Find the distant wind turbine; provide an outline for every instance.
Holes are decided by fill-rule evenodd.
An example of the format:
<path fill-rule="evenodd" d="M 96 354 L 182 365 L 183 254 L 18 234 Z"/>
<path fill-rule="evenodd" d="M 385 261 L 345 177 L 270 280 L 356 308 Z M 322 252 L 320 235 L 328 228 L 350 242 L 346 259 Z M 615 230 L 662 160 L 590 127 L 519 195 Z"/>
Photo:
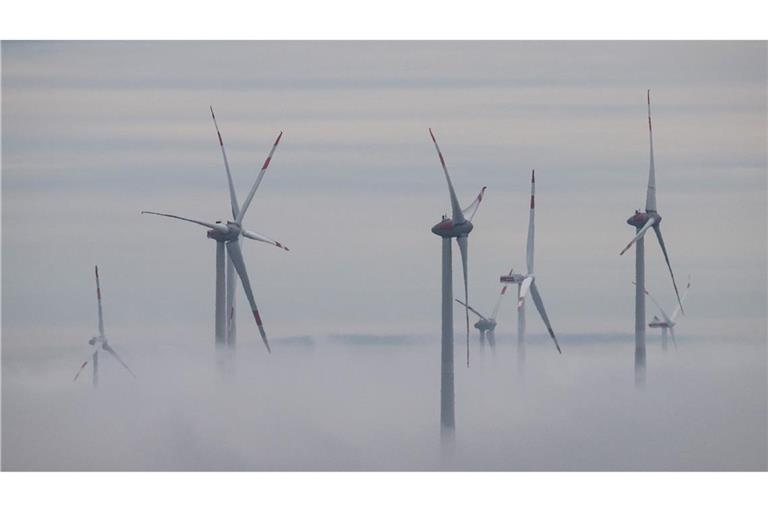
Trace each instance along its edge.
<path fill-rule="evenodd" d="M 527 274 L 508 274 L 500 277 L 500 283 L 516 283 L 518 287 L 518 348 L 519 364 L 525 360 L 525 299 L 530 292 L 537 310 L 548 332 L 554 343 L 558 353 L 562 352 L 545 309 L 542 298 L 537 286 L 534 271 L 534 249 L 535 227 L 535 170 L 531 171 L 531 189 L 528 232 L 527 238 L 526 255 Z"/>
<path fill-rule="evenodd" d="M 97 388 L 98 382 L 98 359 L 100 350 L 109 354 L 113 357 L 135 378 L 135 375 L 109 344 L 105 334 L 103 318 L 100 284 L 98 266 L 95 266 L 95 272 L 98 308 L 98 325 L 99 335 L 91 338 L 88 343 L 95 348 L 91 356 L 82 363 L 74 377 L 73 381 L 76 381 L 84 368 L 88 365 L 89 361 L 92 361 L 93 373 L 93 386 Z"/>
<path fill-rule="evenodd" d="M 646 320 L 645 305 L 645 272 L 644 249 L 644 235 L 650 228 L 654 230 L 666 262 L 681 312 L 685 314 L 660 228 L 662 218 L 657 210 L 656 199 L 655 166 L 654 159 L 650 101 L 650 90 L 648 90 L 647 97 L 649 138 L 650 144 L 650 159 L 649 174 L 646 198 L 645 212 L 636 211 L 626 222 L 636 228 L 636 235 L 619 254 L 623 255 L 634 243 L 636 248 L 635 307 L 635 380 L 637 385 L 642 385 L 645 380 L 646 354 L 645 341 L 645 324 Z"/>
<path fill-rule="evenodd" d="M 244 217 L 269 165 L 282 136 L 283 132 L 278 135 L 250 191 L 242 205 L 238 203 L 221 135 L 216 124 L 216 128 L 223 157 L 229 186 L 232 220 L 211 223 L 170 214 L 150 211 L 144 211 L 140 213 L 162 216 L 197 224 L 208 228 L 207 237 L 216 241 L 215 325 L 215 340 L 217 346 L 224 346 L 227 338 L 225 296 L 227 292 L 231 298 L 229 316 L 233 325 L 234 317 L 234 297 L 235 281 L 230 272 L 229 287 L 225 283 L 225 249 L 231 263 L 239 277 L 265 347 L 271 352 L 266 333 L 254 298 L 245 264 L 243 258 L 240 243 L 241 237 L 271 244 L 287 251 L 288 248 L 270 237 L 244 229 L 242 225 Z"/>
<path fill-rule="evenodd" d="M 493 310 L 489 317 L 482 315 L 479 311 L 458 299 L 454 299 L 460 304 L 466 307 L 472 312 L 480 318 L 474 325 L 480 332 L 480 339 L 482 344 L 487 330 L 489 343 L 493 349 L 495 345 L 494 332 L 497 325 L 496 319 L 502 300 L 504 297 L 508 287 L 506 283 L 502 288 Z M 513 276 L 513 270 L 512 268 L 507 276 Z"/>
<path fill-rule="evenodd" d="M 448 187 L 453 218 L 447 218 L 444 214 L 441 221 L 432 227 L 431 231 L 442 238 L 442 330 L 441 353 L 441 434 L 444 442 L 452 439 L 455 426 L 454 401 L 454 368 L 453 323 L 452 258 L 451 239 L 456 238 L 462 260 L 465 295 L 464 304 L 468 304 L 468 236 L 473 228 L 472 220 L 482 200 L 486 187 L 482 189 L 474 201 L 466 208 L 462 210 L 453 187 L 444 159 L 431 128 L 429 132 L 438 154 Z M 466 328 L 467 365 L 469 367 L 469 308 L 465 306 Z"/>
<path fill-rule="evenodd" d="M 666 352 L 668 343 L 668 334 L 671 335 L 673 343 L 676 343 L 674 329 L 677 324 L 676 319 L 681 310 L 680 304 L 677 304 L 671 315 L 668 315 L 651 293 L 646 288 L 645 293 L 654 303 L 662 316 L 662 320 L 655 315 L 648 326 L 652 328 L 661 328 L 662 340 L 662 348 Z M 681 297 L 681 303 L 685 301 L 690 288 L 690 276 L 688 282 Z"/>

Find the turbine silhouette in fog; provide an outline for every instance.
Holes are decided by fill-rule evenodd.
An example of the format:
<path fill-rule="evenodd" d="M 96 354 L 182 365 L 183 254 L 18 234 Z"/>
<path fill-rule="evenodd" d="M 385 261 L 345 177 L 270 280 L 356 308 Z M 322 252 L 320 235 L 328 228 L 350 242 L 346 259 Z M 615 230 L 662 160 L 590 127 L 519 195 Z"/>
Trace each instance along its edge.
<path fill-rule="evenodd" d="M 93 373 L 93 385 L 95 388 L 98 384 L 98 358 L 100 350 L 109 354 L 113 357 L 135 378 L 135 375 L 109 344 L 105 335 L 101 297 L 99 273 L 98 266 L 95 266 L 95 272 L 98 308 L 98 323 L 99 335 L 91 338 L 88 343 L 94 347 L 94 351 L 91 356 L 82 363 L 74 377 L 73 381 L 77 380 L 82 371 L 90 361 L 92 361 Z"/>
<path fill-rule="evenodd" d="M 659 303 L 646 288 L 645 293 L 655 304 L 662 316 L 660 320 L 656 315 L 648 325 L 650 328 L 661 328 L 662 340 L 662 348 L 666 352 L 668 343 L 668 334 L 671 335 L 672 341 L 676 344 L 674 329 L 676 325 L 676 319 L 681 310 L 680 303 L 676 306 L 671 316 L 666 313 Z M 690 275 L 680 302 L 684 302 L 688 294 L 690 287 Z"/>
<path fill-rule="evenodd" d="M 682 304 L 660 228 L 662 218 L 657 210 L 656 199 L 655 167 L 654 158 L 650 103 L 650 91 L 648 91 L 647 96 L 649 138 L 650 144 L 650 159 L 649 174 L 646 197 L 645 212 L 636 211 L 626 222 L 636 228 L 636 235 L 619 254 L 623 255 L 634 243 L 636 248 L 635 309 L 635 379 L 637 384 L 642 385 L 645 380 L 646 353 L 645 342 L 645 324 L 646 320 L 645 307 L 645 272 L 644 249 L 644 236 L 648 229 L 653 228 L 664 256 L 671 278 L 680 309 L 684 313 Z"/>
<path fill-rule="evenodd" d="M 224 162 L 229 187 L 232 221 L 210 223 L 169 214 L 143 210 L 141 213 L 168 217 L 208 227 L 207 237 L 216 241 L 215 331 L 215 341 L 217 347 L 225 346 L 227 340 L 225 295 L 229 296 L 229 322 L 232 329 L 234 328 L 234 294 L 235 284 L 234 273 L 230 271 L 225 285 L 225 250 L 229 257 L 229 262 L 238 274 L 265 347 L 271 352 L 266 333 L 254 299 L 240 244 L 241 237 L 271 244 L 283 249 L 288 250 L 284 245 L 269 237 L 244 229 L 242 225 L 244 217 L 269 165 L 282 136 L 283 132 L 278 135 L 248 195 L 242 205 L 238 203 L 223 143 L 212 108 L 211 113 L 215 123 Z"/>
<path fill-rule="evenodd" d="M 496 319 L 502 300 L 507 290 L 507 285 L 505 284 L 502 288 L 492 313 L 489 317 L 486 317 L 474 308 L 458 299 L 455 301 L 466 307 L 480 318 L 474 325 L 480 332 L 480 340 L 482 345 L 487 331 L 489 344 L 494 348 L 495 344 L 494 332 L 497 324 Z M 513 269 L 511 269 L 508 275 L 513 276 Z"/>
<path fill-rule="evenodd" d="M 518 287 L 518 363 L 523 364 L 525 357 L 525 299 L 530 291 L 535 305 L 550 336 L 555 344 L 558 353 L 562 353 L 546 312 L 541 295 L 536 284 L 534 273 L 534 248 L 535 222 L 535 170 L 532 170 L 531 179 L 531 189 L 528 232 L 527 238 L 526 255 L 527 274 L 511 274 L 500 276 L 500 283 L 516 283 Z"/>
<path fill-rule="evenodd" d="M 481 202 L 485 191 L 484 187 L 473 202 L 462 211 L 453 187 L 444 159 L 431 128 L 429 132 L 438 154 L 448 187 L 453 218 L 447 218 L 444 214 L 441 221 L 432 227 L 431 231 L 442 238 L 442 327 L 441 350 L 441 434 L 443 441 L 452 439 L 455 426 L 454 401 L 453 320 L 452 310 L 453 306 L 452 291 L 452 258 L 451 239 L 455 237 L 461 253 L 465 293 L 465 304 L 468 304 L 468 236 L 473 228 L 472 220 Z M 467 365 L 469 367 L 469 308 L 465 305 Z"/>

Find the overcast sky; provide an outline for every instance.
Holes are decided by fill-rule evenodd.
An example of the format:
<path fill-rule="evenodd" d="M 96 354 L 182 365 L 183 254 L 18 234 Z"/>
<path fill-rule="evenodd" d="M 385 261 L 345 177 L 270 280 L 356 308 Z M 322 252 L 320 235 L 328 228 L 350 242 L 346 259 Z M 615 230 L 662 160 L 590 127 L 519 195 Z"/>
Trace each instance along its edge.
<path fill-rule="evenodd" d="M 625 221 L 644 201 L 649 155 L 644 91 L 652 89 L 659 208 L 665 237 L 680 286 L 691 273 L 693 284 L 683 333 L 764 337 L 766 300 L 766 44 L 715 42 L 466 42 L 40 43 L 2 43 L 2 239 L 3 344 L 56 342 L 79 344 L 96 329 L 92 265 L 101 265 L 108 328 L 126 338 L 190 335 L 205 341 L 213 331 L 214 245 L 197 226 L 138 214 L 146 208 L 212 221 L 227 218 L 228 202 L 223 164 L 207 106 L 215 107 L 241 199 L 246 193 L 278 131 L 286 133 L 245 221 L 246 228 L 274 237 L 292 248 L 288 253 L 263 244 L 246 243 L 246 260 L 267 331 L 272 337 L 348 333 L 437 333 L 439 322 L 440 242 L 429 229 L 449 207 L 447 191 L 427 128 L 435 129 L 461 202 L 467 205 L 483 185 L 489 188 L 470 239 L 470 301 L 483 312 L 492 308 L 503 271 L 523 268 L 530 168 L 537 168 L 536 270 L 539 286 L 556 331 L 564 334 L 632 331 L 634 256 L 617 254 L 634 233 Z M 656 240 L 647 242 L 647 286 L 670 309 L 675 297 Z M 239 294 L 241 342 L 258 337 Z M 515 332 L 512 300 L 501 308 L 500 331 Z"/>

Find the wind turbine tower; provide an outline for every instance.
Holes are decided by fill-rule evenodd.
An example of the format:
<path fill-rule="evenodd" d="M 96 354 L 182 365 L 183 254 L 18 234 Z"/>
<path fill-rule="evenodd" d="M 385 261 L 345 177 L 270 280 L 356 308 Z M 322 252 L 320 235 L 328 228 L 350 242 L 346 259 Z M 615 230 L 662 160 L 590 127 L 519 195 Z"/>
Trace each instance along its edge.
<path fill-rule="evenodd" d="M 438 154 L 448 187 L 452 211 L 452 218 L 447 218 L 444 214 L 441 221 L 434 225 L 430 231 L 442 238 L 442 323 L 441 356 L 441 439 L 444 445 L 453 441 L 455 429 L 454 384 L 454 355 L 453 322 L 452 257 L 451 240 L 455 237 L 461 253 L 465 293 L 465 304 L 468 304 L 467 266 L 468 260 L 468 236 L 473 228 L 472 220 L 483 198 L 485 186 L 471 205 L 462 211 L 452 184 L 443 156 L 431 128 L 429 132 Z M 465 305 L 466 331 L 467 366 L 469 366 L 469 309 Z"/>
<path fill-rule="evenodd" d="M 668 255 L 660 228 L 662 218 L 657 209 L 656 198 L 655 165 L 654 158 L 650 100 L 650 91 L 648 91 L 647 98 L 650 153 L 650 161 L 648 182 L 646 195 L 645 212 L 637 210 L 626 222 L 636 228 L 636 235 L 619 254 L 623 255 L 633 244 L 636 248 L 635 305 L 635 384 L 642 387 L 645 381 L 646 362 L 645 327 L 646 320 L 645 293 L 644 235 L 649 229 L 653 228 L 664 256 L 670 275 L 680 309 L 684 315 L 682 304 Z"/>

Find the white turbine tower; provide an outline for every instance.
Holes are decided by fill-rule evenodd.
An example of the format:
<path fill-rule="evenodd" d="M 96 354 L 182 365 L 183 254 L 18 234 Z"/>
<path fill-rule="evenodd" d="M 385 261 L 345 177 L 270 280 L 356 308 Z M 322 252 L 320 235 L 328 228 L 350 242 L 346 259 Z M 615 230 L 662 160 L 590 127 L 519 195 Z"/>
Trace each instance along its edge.
<path fill-rule="evenodd" d="M 502 288 L 491 315 L 488 318 L 472 307 L 458 299 L 454 299 L 460 304 L 468 308 L 472 312 L 480 318 L 474 325 L 480 332 L 480 341 L 483 342 L 487 331 L 488 341 L 493 349 L 495 346 L 494 332 L 497 325 L 496 318 L 503 298 L 507 290 L 508 286 L 505 284 Z M 513 270 L 512 268 L 507 276 L 513 276 Z"/>
<path fill-rule="evenodd" d="M 662 316 L 661 320 L 656 315 L 648 325 L 650 328 L 660 328 L 662 336 L 662 348 L 666 352 L 668 343 L 668 334 L 670 335 L 674 344 L 675 338 L 674 329 L 676 325 L 676 319 L 681 310 L 680 304 L 677 304 L 671 316 L 667 314 L 660 304 L 646 288 L 645 293 L 654 303 Z M 690 287 L 690 276 L 688 282 L 681 297 L 681 304 L 686 300 Z"/>
<path fill-rule="evenodd" d="M 103 351 L 114 357 L 135 379 L 135 375 L 109 344 L 105 335 L 99 277 L 98 266 L 95 266 L 95 272 L 98 308 L 98 325 L 99 335 L 91 338 L 88 343 L 94 348 L 92 355 L 82 363 L 74 377 L 73 381 L 77 380 L 80 374 L 90 361 L 92 361 L 93 373 L 93 385 L 95 388 L 98 384 L 98 362 L 99 352 Z"/>
<path fill-rule="evenodd" d="M 240 244 L 241 237 L 271 244 L 287 251 L 289 249 L 270 237 L 244 229 L 242 225 L 244 217 L 269 165 L 282 136 L 283 132 L 278 135 L 250 191 L 242 205 L 238 204 L 232 179 L 222 139 L 216 126 L 225 166 L 229 188 L 232 217 L 231 221 L 211 223 L 159 212 L 144 211 L 140 213 L 163 216 L 197 224 L 208 228 L 207 237 L 216 241 L 215 331 L 215 340 L 217 347 L 225 346 L 227 338 L 227 319 L 226 296 L 230 297 L 229 303 L 230 309 L 228 313 L 230 326 L 234 326 L 234 293 L 235 285 L 234 272 L 230 272 L 225 284 L 225 252 L 229 257 L 229 261 L 242 282 L 243 288 L 262 339 L 267 349 L 271 352 L 266 333 L 254 299 Z"/>
<path fill-rule="evenodd" d="M 535 222 L 535 170 L 532 170 L 531 179 L 531 190 L 529 220 L 526 251 L 527 274 L 511 274 L 500 276 L 500 283 L 516 283 L 518 287 L 518 361 L 521 365 L 525 358 L 525 299 L 530 292 L 537 310 L 546 328 L 556 347 L 558 353 L 562 353 L 544 306 L 542 298 L 537 286 L 534 273 L 534 248 Z"/>
<path fill-rule="evenodd" d="M 645 273 L 644 250 L 644 236 L 648 229 L 653 228 L 664 256 L 671 278 L 680 309 L 684 313 L 682 304 L 660 228 L 662 218 L 657 210 L 656 199 L 655 167 L 654 158 L 650 103 L 650 91 L 648 91 L 647 97 L 650 150 L 650 159 L 649 174 L 646 198 L 645 212 L 636 211 L 626 222 L 636 228 L 636 235 L 619 254 L 623 255 L 633 244 L 636 248 L 635 309 L 635 380 L 637 385 L 642 385 L 645 381 L 646 354 L 645 341 L 645 324 L 646 320 L 645 305 Z"/>
<path fill-rule="evenodd" d="M 441 438 L 444 444 L 453 439 L 455 427 L 454 388 L 454 360 L 453 323 L 452 258 L 451 239 L 455 237 L 461 254 L 465 293 L 465 304 L 468 304 L 468 283 L 467 279 L 468 251 L 468 236 L 473 228 L 472 220 L 482 200 L 485 190 L 484 186 L 474 201 L 466 208 L 462 210 L 453 187 L 444 159 L 431 128 L 429 132 L 438 154 L 448 187 L 453 218 L 447 218 L 444 214 L 441 221 L 432 227 L 431 231 L 442 238 L 442 327 L 441 350 Z M 469 366 L 469 309 L 465 307 L 466 327 L 467 366 Z"/>

